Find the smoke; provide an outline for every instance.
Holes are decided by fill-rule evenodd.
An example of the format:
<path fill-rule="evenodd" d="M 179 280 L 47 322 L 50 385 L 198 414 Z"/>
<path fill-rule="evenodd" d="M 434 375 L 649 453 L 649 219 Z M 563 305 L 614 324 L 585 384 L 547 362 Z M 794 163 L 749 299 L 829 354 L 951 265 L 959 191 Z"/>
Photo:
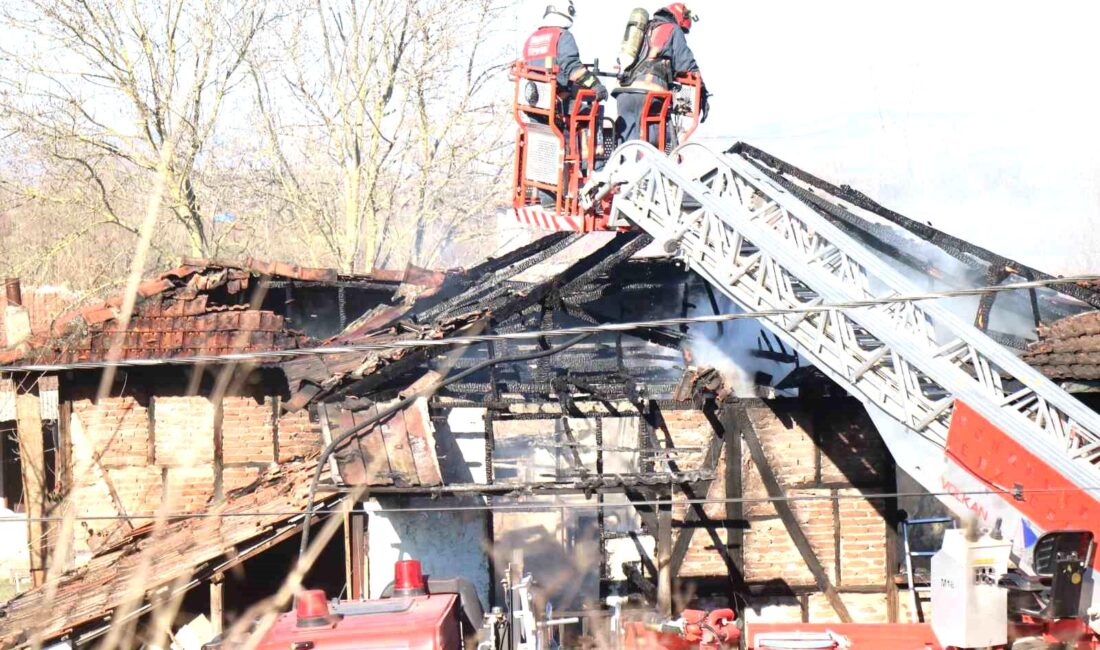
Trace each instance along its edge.
<path fill-rule="evenodd" d="M 794 352 L 788 347 L 780 348 L 774 336 L 756 320 L 738 319 L 723 323 L 720 328 L 717 324 L 695 325 L 690 332 L 689 349 L 692 355 L 693 365 L 702 368 L 712 368 L 720 374 L 726 387 L 737 397 L 748 398 L 761 396 L 772 392 L 766 389 L 781 382 L 784 377 L 797 367 L 795 363 L 777 361 L 761 355 L 785 352 L 793 356 Z M 714 313 L 707 296 L 693 296 L 698 305 L 691 308 L 688 315 L 695 316 L 710 315 Z M 717 312 L 724 314 L 743 313 L 741 309 L 729 299 L 721 295 L 716 295 Z M 771 349 L 765 344 L 765 340 L 770 341 Z"/>
<path fill-rule="evenodd" d="M 984 287 L 990 284 L 985 264 L 980 268 L 968 265 L 934 245 L 891 223 L 883 222 L 878 224 L 892 231 L 896 238 L 903 240 L 905 253 L 920 261 L 927 268 L 915 268 L 885 253 L 869 249 L 915 285 L 918 290 L 930 292 Z M 999 292 L 989 316 L 988 326 L 990 330 L 1027 340 L 1036 340 L 1035 321 L 1028 291 Z M 1050 289 L 1038 289 L 1040 319 L 1047 322 L 1088 309 L 1086 305 L 1065 297 Z M 937 304 L 946 308 L 965 323 L 974 323 L 981 300 L 979 295 L 937 300 Z M 873 276 L 870 280 L 875 295 L 888 295 L 892 290 Z M 944 344 L 951 336 L 950 331 L 936 330 L 937 340 Z M 1022 277 L 1012 276 L 1005 282 L 1010 283 L 1024 281 Z"/>

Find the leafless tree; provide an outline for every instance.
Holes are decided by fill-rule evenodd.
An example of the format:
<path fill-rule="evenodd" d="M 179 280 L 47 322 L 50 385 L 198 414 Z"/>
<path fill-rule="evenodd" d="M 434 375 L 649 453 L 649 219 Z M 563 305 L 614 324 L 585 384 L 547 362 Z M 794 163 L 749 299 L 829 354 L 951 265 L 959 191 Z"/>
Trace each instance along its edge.
<path fill-rule="evenodd" d="M 5 31 L 3 108 L 7 129 L 18 137 L 20 145 L 39 154 L 40 173 L 3 178 L 9 193 L 37 203 L 80 212 L 81 218 L 68 233 L 53 233 L 61 242 L 84 237 L 101 226 L 111 226 L 136 236 L 142 196 L 154 178 L 163 149 L 171 145 L 165 206 L 185 238 L 187 250 L 194 255 L 206 255 L 215 247 L 204 202 L 206 161 L 216 144 L 228 104 L 245 75 L 246 58 L 258 35 L 272 23 L 276 12 L 262 0 L 165 0 L 161 2 L 116 2 L 109 0 L 29 0 L 4 4 L 0 16 Z"/>
<path fill-rule="evenodd" d="M 315 261 L 329 260 L 345 271 L 369 269 L 379 263 L 436 262 L 446 243 L 463 237 L 473 220 L 504 195 L 499 183 L 507 166 L 503 157 L 507 118 L 491 81 L 503 70 L 496 52 L 487 44 L 502 4 L 494 0 L 456 3 L 439 0 L 313 0 L 301 3 L 282 33 L 281 49 L 287 56 L 266 70 L 253 66 L 258 109 L 268 139 L 272 194 L 293 217 L 299 236 Z"/>

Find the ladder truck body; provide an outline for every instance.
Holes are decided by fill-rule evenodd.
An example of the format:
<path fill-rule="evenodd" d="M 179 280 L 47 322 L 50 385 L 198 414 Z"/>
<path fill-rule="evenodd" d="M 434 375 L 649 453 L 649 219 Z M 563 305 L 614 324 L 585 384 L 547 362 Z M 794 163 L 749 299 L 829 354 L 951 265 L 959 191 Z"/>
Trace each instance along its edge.
<path fill-rule="evenodd" d="M 771 179 L 741 154 L 714 152 L 692 142 L 666 156 L 645 143 L 628 143 L 614 153 L 605 171 L 586 189 L 596 202 L 611 196 L 609 228 L 639 227 L 678 255 L 695 271 L 744 310 L 785 312 L 760 322 L 865 404 L 899 465 L 960 516 L 975 517 L 988 529 L 1000 518 L 1004 531 L 1014 539 L 1018 558 L 1044 532 L 1078 527 L 1100 532 L 1100 416 L 997 343 L 935 301 L 891 300 L 922 293 L 911 281 Z M 837 304 L 882 302 L 858 308 L 826 308 Z"/>
<path fill-rule="evenodd" d="M 646 232 L 742 309 L 773 314 L 760 318 L 761 324 L 865 405 L 898 465 L 960 517 L 1004 536 L 1020 569 L 1031 572 L 1037 543 L 1049 535 L 1078 531 L 1100 535 L 1100 416 L 972 324 L 960 318 L 937 300 L 909 300 L 923 291 L 888 261 L 835 225 L 738 149 L 715 151 L 688 140 L 698 124 L 702 89 L 698 77 L 686 77 L 675 92 L 650 94 L 642 124 L 663 127 L 669 111 L 680 113 L 684 127 L 676 137 L 659 130 L 658 142 L 627 142 L 612 151 L 617 138 L 593 92 L 583 90 L 567 98 L 556 85 L 557 70 L 539 71 L 517 62 L 511 70 L 515 85 L 516 155 L 512 200 L 517 221 L 535 229 L 588 232 L 639 229 Z M 1077 620 L 1085 620 L 1088 607 L 1100 604 L 1100 589 L 1085 589 Z M 1087 568 L 1091 587 L 1100 561 L 1091 551 L 1076 559 Z"/>

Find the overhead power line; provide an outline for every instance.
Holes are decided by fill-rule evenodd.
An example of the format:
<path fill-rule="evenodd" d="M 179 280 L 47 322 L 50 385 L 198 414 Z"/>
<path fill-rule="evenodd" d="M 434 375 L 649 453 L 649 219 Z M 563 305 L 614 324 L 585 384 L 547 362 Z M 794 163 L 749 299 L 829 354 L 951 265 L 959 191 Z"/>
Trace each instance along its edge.
<path fill-rule="evenodd" d="M 608 510 L 629 508 L 637 506 L 751 504 L 783 502 L 832 501 L 857 500 L 874 501 L 899 498 L 938 497 L 1006 496 L 1006 492 L 997 490 L 967 491 L 862 493 L 854 494 L 788 495 L 780 497 L 742 497 L 687 499 L 654 499 L 616 503 L 593 501 L 572 501 L 560 503 L 542 502 L 417 507 L 385 508 L 371 508 L 369 513 L 394 514 L 469 512 L 526 512 L 599 509 Z M 145 516 L 100 515 L 69 517 L 75 521 L 125 521 L 162 519 L 168 521 L 188 519 L 203 519 L 263 517 L 306 517 L 306 509 L 281 511 L 251 511 L 216 513 L 212 512 L 177 513 L 163 516 L 152 514 Z M 1024 489 L 1014 493 L 1021 497 L 1045 494 L 1050 495 L 1074 493 L 1100 494 L 1100 486 L 1090 487 Z M 0 518 L 0 523 L 41 522 L 58 522 L 66 520 L 64 516 L 32 518 L 5 516 Z M 323 508 L 311 510 L 313 516 L 343 514 L 343 510 Z M 453 497 L 458 500 L 468 500 L 480 497 L 471 493 Z M 540 495 L 532 498 L 553 499 L 564 495 Z M 372 498 L 368 490 L 361 498 L 366 499 Z M 493 495 L 493 499 L 501 499 L 502 495 Z M 517 486 L 517 491 L 522 491 L 524 486 Z M 569 499 L 579 495 L 565 495 Z M 424 499 L 435 497 L 424 495 Z"/>
<path fill-rule="evenodd" d="M 369 343 L 215 355 L 201 355 L 147 359 L 131 359 L 62 363 L 32 363 L 0 366 L 0 372 L 52 372 L 114 368 L 133 368 L 175 365 L 193 365 L 272 362 L 284 359 L 320 355 L 331 355 L 416 348 L 443 347 L 491 342 L 533 340 L 576 336 L 582 334 L 617 333 L 694 324 L 722 323 L 737 320 L 769 318 L 801 314 L 862 309 L 917 302 L 965 297 L 1049 287 L 1053 285 L 1100 282 L 1100 275 L 1082 275 L 1068 277 L 980 287 L 890 296 L 864 300 L 800 306 L 792 308 L 770 309 L 731 313 L 603 324 L 545 330 L 536 330 L 430 339 L 423 339 Z"/>

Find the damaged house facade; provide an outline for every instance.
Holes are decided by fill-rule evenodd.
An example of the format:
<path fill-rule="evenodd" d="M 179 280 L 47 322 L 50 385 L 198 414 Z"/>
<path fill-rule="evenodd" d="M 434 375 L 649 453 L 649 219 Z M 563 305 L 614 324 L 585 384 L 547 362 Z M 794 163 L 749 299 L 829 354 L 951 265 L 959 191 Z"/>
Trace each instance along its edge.
<path fill-rule="evenodd" d="M 342 516 L 341 533 L 326 544 L 305 583 L 347 598 L 379 597 L 391 581 L 394 561 L 415 557 L 432 576 L 460 575 L 474 583 L 486 607 L 502 601 L 501 579 L 518 571 L 533 575 L 541 604 L 583 619 L 580 635 L 598 636 L 601 607 L 609 596 L 626 596 L 666 614 L 692 607 L 734 606 L 749 621 L 894 622 L 918 616 L 907 594 L 898 531 L 904 515 L 943 514 L 931 500 L 905 496 L 906 484 L 865 407 L 752 320 L 691 323 L 692 317 L 734 311 L 701 278 L 653 246 L 649 235 L 630 232 L 589 235 L 554 233 L 463 271 L 440 273 L 417 269 L 352 276 L 265 262 L 191 261 L 141 284 L 134 318 L 122 324 L 119 299 L 59 314 L 45 330 L 9 338 L 4 357 L 4 496 L 28 515 L 31 588 L 2 606 L 0 645 L 14 647 L 42 640 L 87 645 L 120 624 L 146 635 L 153 606 L 174 598 L 179 608 L 173 629 L 202 614 L 217 633 L 277 587 L 293 564 L 313 486 L 318 520 Z M 940 233 L 893 220 L 864 196 L 830 186 L 757 151 L 762 166 L 840 227 L 913 270 L 926 273 L 945 258 L 970 260 L 975 287 L 1018 276 L 1020 267 Z M 1069 295 L 981 297 L 966 308 L 988 332 L 1022 351 L 1029 343 L 1020 330 L 1000 331 L 1009 313 L 1031 313 L 1048 323 L 1100 302 L 1090 287 Z M 1031 347 L 1037 363 L 1070 344 L 1048 339 Z M 612 329 L 606 325 L 654 320 L 662 324 Z"/>

